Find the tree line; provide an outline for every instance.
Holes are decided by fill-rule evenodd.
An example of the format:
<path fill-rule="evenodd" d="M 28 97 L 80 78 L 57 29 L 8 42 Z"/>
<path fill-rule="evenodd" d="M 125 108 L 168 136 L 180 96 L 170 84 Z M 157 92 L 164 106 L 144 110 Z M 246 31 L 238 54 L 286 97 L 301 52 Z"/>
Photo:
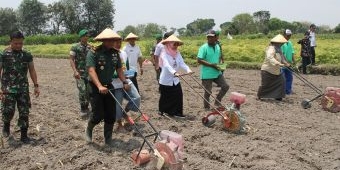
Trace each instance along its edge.
<path fill-rule="evenodd" d="M 14 31 L 19 30 L 23 31 L 27 35 L 36 35 L 45 34 L 49 35 L 70 34 L 75 34 L 80 30 L 85 28 L 89 30 L 93 36 L 97 34 L 102 30 L 108 27 L 114 27 L 114 22 L 115 8 L 113 0 L 62 0 L 46 5 L 37 0 L 22 0 L 18 9 L 6 8 L 0 8 L 0 36 L 7 35 Z M 260 34 L 276 33 L 281 31 L 286 28 L 290 29 L 295 33 L 304 33 L 312 23 L 310 22 L 300 22 L 296 21 L 290 22 L 282 20 L 278 18 L 271 18 L 270 12 L 264 10 L 255 12 L 253 14 L 245 13 L 238 14 L 233 17 L 231 21 L 225 22 L 219 25 L 222 34 L 242 35 L 243 34 Z M 195 36 L 203 34 L 216 26 L 214 19 L 209 18 L 207 19 L 198 18 L 185 26 L 180 28 L 171 28 L 155 23 L 151 23 L 126 26 L 123 30 L 117 31 L 124 36 L 131 32 L 135 33 L 143 37 L 151 37 L 157 34 L 161 34 L 168 31 L 176 32 L 181 36 Z M 326 25 L 319 25 L 317 29 L 318 33 L 340 33 L 340 24 L 333 29 Z"/>
<path fill-rule="evenodd" d="M 90 30 L 93 34 L 97 34 L 106 27 L 113 27 L 115 10 L 114 5 L 112 0 L 62 0 L 46 5 L 37 0 L 22 0 L 17 10 L 10 8 L 0 8 L 0 36 L 9 34 L 14 31 L 21 30 L 27 35 L 50 34 L 50 35 L 67 34 L 75 34 L 80 30 L 86 28 Z"/>

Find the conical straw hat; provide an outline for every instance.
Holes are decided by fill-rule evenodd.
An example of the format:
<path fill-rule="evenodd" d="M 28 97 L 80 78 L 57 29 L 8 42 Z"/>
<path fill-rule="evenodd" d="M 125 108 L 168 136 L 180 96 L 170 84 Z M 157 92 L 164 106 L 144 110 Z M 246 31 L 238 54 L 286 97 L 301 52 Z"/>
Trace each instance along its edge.
<path fill-rule="evenodd" d="M 106 39 L 122 39 L 120 35 L 119 35 L 111 29 L 109 28 L 107 28 L 104 30 L 98 35 L 93 39 L 97 41 L 98 41 Z"/>
<path fill-rule="evenodd" d="M 132 33 L 129 33 L 125 39 L 125 40 L 132 39 L 138 39 L 138 36 Z"/>
<path fill-rule="evenodd" d="M 167 39 L 166 39 L 162 41 L 162 44 L 164 44 L 168 42 L 177 42 L 181 45 L 183 45 L 183 42 L 178 38 L 174 35 L 169 36 Z"/>
<path fill-rule="evenodd" d="M 272 40 L 271 38 L 271 42 L 276 43 L 285 43 L 288 41 L 284 38 L 285 37 L 280 34 L 276 35 Z"/>

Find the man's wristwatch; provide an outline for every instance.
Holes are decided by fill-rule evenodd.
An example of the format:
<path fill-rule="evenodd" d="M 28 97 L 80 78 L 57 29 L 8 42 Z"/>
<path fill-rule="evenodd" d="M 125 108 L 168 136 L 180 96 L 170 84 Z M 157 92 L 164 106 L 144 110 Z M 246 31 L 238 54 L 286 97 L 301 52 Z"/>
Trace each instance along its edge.
<path fill-rule="evenodd" d="M 126 81 L 123 81 L 123 84 L 128 84 L 128 81 L 124 80 Z"/>
<path fill-rule="evenodd" d="M 39 87 L 39 84 L 34 84 L 34 87 L 37 88 Z"/>

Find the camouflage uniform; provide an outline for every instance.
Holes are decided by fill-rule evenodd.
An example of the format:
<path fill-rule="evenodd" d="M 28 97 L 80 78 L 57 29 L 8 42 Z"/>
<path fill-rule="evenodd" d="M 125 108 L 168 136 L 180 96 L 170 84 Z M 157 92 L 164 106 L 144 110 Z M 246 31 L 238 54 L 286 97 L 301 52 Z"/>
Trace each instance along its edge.
<path fill-rule="evenodd" d="M 2 121 L 5 123 L 10 123 L 14 115 L 15 107 L 16 103 L 19 114 L 18 125 L 20 128 L 28 128 L 29 124 L 28 116 L 31 105 L 29 93 L 29 85 L 27 76 L 29 65 L 29 63 L 33 62 L 32 55 L 28 52 L 24 50 L 20 51 L 15 51 L 10 48 L 6 48 L 0 55 L 0 62 L 2 65 L 1 89 L 4 95 L 4 99 L 2 101 L 2 105 L 1 109 L 2 113 Z"/>
<path fill-rule="evenodd" d="M 70 53 L 75 59 L 75 65 L 77 70 L 80 75 L 81 78 L 80 79 L 76 79 L 77 86 L 79 93 L 79 100 L 82 111 L 83 110 L 87 109 L 89 104 L 88 79 L 88 73 L 86 69 L 86 56 L 91 47 L 90 45 L 82 45 L 81 43 L 77 43 L 71 48 L 71 52 Z"/>

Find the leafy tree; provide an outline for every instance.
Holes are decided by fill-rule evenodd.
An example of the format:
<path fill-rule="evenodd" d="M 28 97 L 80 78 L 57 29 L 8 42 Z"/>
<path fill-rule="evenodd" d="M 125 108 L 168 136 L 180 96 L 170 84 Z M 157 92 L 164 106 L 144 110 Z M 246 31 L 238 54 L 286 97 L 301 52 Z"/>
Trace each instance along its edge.
<path fill-rule="evenodd" d="M 269 31 L 268 25 L 270 18 L 270 12 L 268 11 L 258 11 L 254 13 L 253 14 L 253 18 L 256 25 L 257 31 L 262 33 L 267 34 Z"/>
<path fill-rule="evenodd" d="M 323 34 L 332 33 L 333 30 L 331 29 L 329 25 L 319 25 L 321 26 L 317 26 L 317 32 Z"/>
<path fill-rule="evenodd" d="M 340 24 L 338 24 L 334 29 L 334 33 L 340 33 Z"/>
<path fill-rule="evenodd" d="M 85 27 L 84 20 L 81 14 L 83 13 L 83 10 L 81 6 L 81 0 L 62 0 L 61 2 L 64 7 L 64 13 L 62 13 L 63 22 L 63 26 L 66 28 L 66 32 L 68 33 L 75 34 L 79 32 L 79 30 L 83 29 Z"/>
<path fill-rule="evenodd" d="M 214 27 L 215 25 L 214 19 L 198 19 L 194 21 L 188 24 L 187 23 L 186 29 L 187 27 L 187 33 L 190 35 L 199 35 L 205 33 Z"/>
<path fill-rule="evenodd" d="M 122 36 L 124 37 L 130 33 L 130 32 L 135 33 L 137 33 L 136 27 L 135 27 L 131 25 L 127 25 L 129 26 L 126 26 L 122 32 L 123 35 Z"/>
<path fill-rule="evenodd" d="M 65 12 L 65 6 L 61 3 L 63 2 L 59 1 L 48 5 L 48 10 L 49 24 L 51 28 L 50 33 L 53 34 L 59 34 L 64 20 L 64 16 L 63 15 Z"/>
<path fill-rule="evenodd" d="M 143 36 L 144 34 L 146 25 L 144 24 L 138 24 L 136 27 L 136 32 L 135 33 L 139 36 Z"/>
<path fill-rule="evenodd" d="M 0 26 L 1 24 L 0 31 L 0 36 L 12 34 L 11 33 L 18 30 L 17 19 L 15 11 L 11 8 L 0 8 Z"/>
<path fill-rule="evenodd" d="M 151 37 L 155 35 L 156 34 L 161 34 L 163 32 L 161 28 L 158 24 L 154 23 L 149 23 L 145 26 L 145 30 L 143 36 L 146 37 Z"/>
<path fill-rule="evenodd" d="M 180 37 L 181 36 L 185 36 L 186 34 L 186 28 L 182 27 L 182 28 L 177 29 L 177 31 Z"/>
<path fill-rule="evenodd" d="M 96 34 L 100 33 L 103 30 L 108 27 L 113 27 L 114 22 L 113 21 L 114 16 L 115 12 L 115 9 L 113 5 L 113 1 L 111 0 L 82 0 L 84 12 L 84 20 L 86 28 L 92 31 Z"/>
<path fill-rule="evenodd" d="M 255 33 L 256 31 L 256 27 L 254 23 L 253 18 L 250 14 L 246 13 L 241 13 L 243 14 L 239 14 L 234 17 L 233 17 L 232 21 L 234 26 L 238 33 L 239 34 L 244 34 Z"/>
<path fill-rule="evenodd" d="M 18 11 L 18 15 L 20 27 L 22 31 L 28 35 L 32 35 L 42 33 L 44 28 L 45 28 L 47 19 L 46 10 L 47 12 L 47 7 L 42 3 L 37 0 L 23 0 L 20 5 Z"/>

